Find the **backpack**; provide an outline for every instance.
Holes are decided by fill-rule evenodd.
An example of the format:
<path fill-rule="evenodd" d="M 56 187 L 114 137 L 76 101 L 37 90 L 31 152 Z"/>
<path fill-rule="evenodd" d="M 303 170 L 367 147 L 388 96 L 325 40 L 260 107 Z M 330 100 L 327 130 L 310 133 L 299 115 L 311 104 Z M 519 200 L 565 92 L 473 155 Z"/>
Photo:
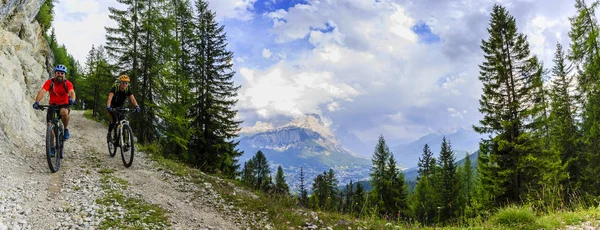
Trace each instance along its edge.
<path fill-rule="evenodd" d="M 66 85 L 67 80 L 65 80 L 67 79 L 63 80 L 65 91 L 66 92 L 68 93 L 67 83 Z M 51 82 L 48 92 L 49 91 L 53 88 L 54 82 L 54 77 L 53 79 L 52 77 Z"/>

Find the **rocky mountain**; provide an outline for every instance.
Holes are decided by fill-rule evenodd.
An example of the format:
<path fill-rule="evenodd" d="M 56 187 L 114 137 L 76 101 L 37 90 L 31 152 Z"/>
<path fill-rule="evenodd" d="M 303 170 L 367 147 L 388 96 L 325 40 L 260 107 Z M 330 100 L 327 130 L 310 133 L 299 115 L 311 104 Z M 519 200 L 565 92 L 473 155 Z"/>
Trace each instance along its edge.
<path fill-rule="evenodd" d="M 340 183 L 346 183 L 352 180 L 364 179 L 368 177 L 371 162 L 368 158 L 359 156 L 341 145 L 324 120 L 317 115 L 312 114 L 301 118 L 295 119 L 286 124 L 277 127 L 263 122 L 257 122 L 255 126 L 243 128 L 240 134 L 238 148 L 244 151 L 244 155 L 240 159 L 241 163 L 248 160 L 259 150 L 263 152 L 269 161 L 272 168 L 273 174 L 278 166 L 282 165 L 288 182 L 293 190 L 298 185 L 300 166 L 306 175 L 306 183 L 311 184 L 313 177 L 333 167 Z"/>
<path fill-rule="evenodd" d="M 0 124 L 0 149 L 9 149 L 15 151 L 25 146 L 30 146 L 37 141 L 35 134 L 42 132 L 44 128 L 43 121 L 45 113 L 34 111 L 31 107 L 34 97 L 42 85 L 44 80 L 48 79 L 53 63 L 53 55 L 48 44 L 42 34 L 42 29 L 34 18 L 45 0 L 2 0 L 0 6 L 0 78 L 2 82 L 2 90 L 0 90 Z M 47 94 L 45 99 L 47 103 Z"/>
<path fill-rule="evenodd" d="M 427 144 L 435 157 L 438 157 L 442 141 L 444 136 L 449 141 L 456 154 L 456 158 L 459 159 L 464 158 L 466 152 L 475 152 L 479 147 L 479 143 L 481 136 L 473 130 L 462 128 L 450 133 L 431 133 L 422 137 L 415 141 L 390 147 L 391 150 L 399 164 L 405 169 L 416 167 L 419 159 L 423 152 L 424 145 Z"/>

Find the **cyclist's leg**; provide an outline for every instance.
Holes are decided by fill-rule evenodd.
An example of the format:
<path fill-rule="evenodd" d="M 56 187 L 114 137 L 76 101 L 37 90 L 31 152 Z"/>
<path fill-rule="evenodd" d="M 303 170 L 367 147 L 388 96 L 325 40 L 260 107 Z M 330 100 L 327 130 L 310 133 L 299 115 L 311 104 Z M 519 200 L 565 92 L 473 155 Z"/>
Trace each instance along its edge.
<path fill-rule="evenodd" d="M 114 128 L 116 124 L 116 119 L 117 117 L 114 111 L 112 112 L 107 110 L 107 111 L 109 115 L 110 121 L 108 129 L 108 133 L 110 133 Z"/>
<path fill-rule="evenodd" d="M 67 105 L 67 106 L 62 107 L 60 110 L 60 115 L 63 122 L 64 128 L 64 137 L 65 139 L 69 139 L 70 137 L 70 133 L 68 129 L 69 119 L 70 110 L 70 106 Z"/>
<path fill-rule="evenodd" d="M 70 106 L 65 106 L 60 109 L 60 115 L 63 122 L 64 128 L 67 129 L 68 129 L 69 122 Z"/>

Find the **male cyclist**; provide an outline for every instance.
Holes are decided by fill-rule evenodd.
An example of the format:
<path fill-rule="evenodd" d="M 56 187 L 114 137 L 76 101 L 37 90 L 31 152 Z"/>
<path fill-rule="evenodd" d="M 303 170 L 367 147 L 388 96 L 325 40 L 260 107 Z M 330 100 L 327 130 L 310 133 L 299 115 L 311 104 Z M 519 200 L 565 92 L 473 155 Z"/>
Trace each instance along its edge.
<path fill-rule="evenodd" d="M 49 92 L 49 103 L 51 104 L 62 105 L 59 107 L 60 111 L 60 116 L 62 120 L 64 127 L 64 139 L 70 139 L 70 133 L 68 127 L 69 123 L 70 105 L 75 105 L 76 96 L 73 85 L 70 81 L 66 79 L 67 69 L 64 65 L 58 64 L 54 70 L 55 72 L 55 77 L 47 80 L 44 84 L 42 88 L 38 93 L 36 97 L 35 102 L 32 107 L 35 109 L 39 109 L 39 101 L 42 99 L 46 92 Z M 52 117 L 51 111 L 48 109 L 46 120 L 49 125 Z"/>
<path fill-rule="evenodd" d="M 65 139 L 70 138 L 70 134 L 68 128 L 69 123 L 70 105 L 75 105 L 76 96 L 73 85 L 70 81 L 66 79 L 67 69 L 64 65 L 58 64 L 55 69 L 55 77 L 46 81 L 43 86 L 41 90 L 37 94 L 35 102 L 32 107 L 35 109 L 39 109 L 39 101 L 42 99 L 46 92 L 49 92 L 50 97 L 49 102 L 50 104 L 63 105 L 60 108 L 60 113 L 65 130 Z M 48 109 L 47 119 L 48 125 L 52 116 L 52 115 Z"/>
<path fill-rule="evenodd" d="M 134 96 L 129 87 L 130 80 L 129 76 L 125 75 L 121 75 L 119 78 L 119 84 L 112 87 L 109 93 L 107 102 L 107 106 L 106 108 L 110 116 L 111 120 L 108 130 L 107 139 L 110 143 L 110 136 L 111 132 L 115 126 L 117 121 L 118 117 L 115 110 L 113 110 L 113 107 L 122 107 L 124 104 L 126 99 L 129 98 L 131 102 L 135 107 L 135 112 L 140 112 L 141 110 Z"/>

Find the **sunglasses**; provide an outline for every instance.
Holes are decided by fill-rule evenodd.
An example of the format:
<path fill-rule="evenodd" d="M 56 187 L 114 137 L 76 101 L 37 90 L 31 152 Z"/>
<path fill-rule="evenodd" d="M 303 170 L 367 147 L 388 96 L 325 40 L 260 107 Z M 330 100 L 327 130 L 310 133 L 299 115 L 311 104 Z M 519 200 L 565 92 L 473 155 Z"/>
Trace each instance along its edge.
<path fill-rule="evenodd" d="M 120 84 L 128 85 L 130 83 L 126 82 L 120 82 Z"/>
<path fill-rule="evenodd" d="M 67 73 L 57 71 L 57 72 L 54 73 L 61 75 L 65 75 Z"/>

